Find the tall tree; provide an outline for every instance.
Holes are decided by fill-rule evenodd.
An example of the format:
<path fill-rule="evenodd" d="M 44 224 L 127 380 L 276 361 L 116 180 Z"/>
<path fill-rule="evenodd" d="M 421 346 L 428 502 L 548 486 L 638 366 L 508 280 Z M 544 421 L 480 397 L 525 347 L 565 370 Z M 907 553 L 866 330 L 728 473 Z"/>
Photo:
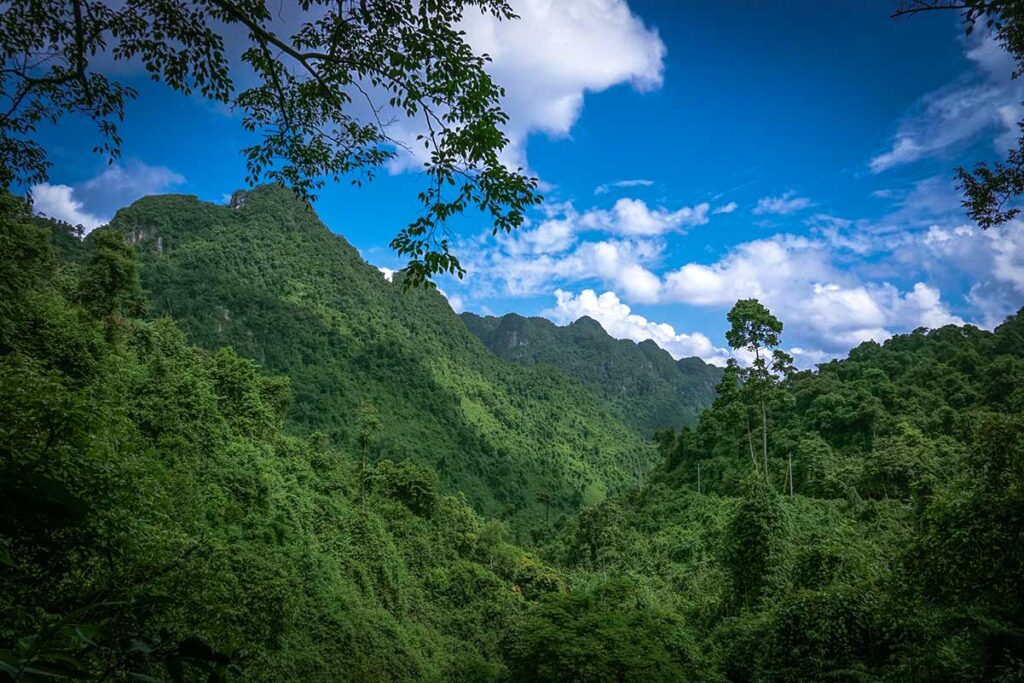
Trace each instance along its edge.
<path fill-rule="evenodd" d="M 445 236 L 446 221 L 472 206 L 490 215 L 495 233 L 517 229 L 528 206 L 539 201 L 536 179 L 507 168 L 498 158 L 508 141 L 502 129 L 508 118 L 499 105 L 503 91 L 484 70 L 489 58 L 475 53 L 459 27 L 465 11 L 481 11 L 504 21 L 516 18 L 506 0 L 348 0 L 300 0 L 290 6 L 298 15 L 297 29 L 288 31 L 275 3 L 258 0 L 13 0 L 0 4 L 0 91 L 8 104 L 0 109 L 0 187 L 46 181 L 50 162 L 36 135 L 38 126 L 74 114 L 94 121 L 100 137 L 94 150 L 114 161 L 120 150 L 119 125 L 136 90 L 109 77 L 111 63 L 131 61 L 142 66 L 154 80 L 186 95 L 193 92 L 243 111 L 243 128 L 257 138 L 244 149 L 250 183 L 266 180 L 288 184 L 308 200 L 328 181 L 346 177 L 358 186 L 408 143 L 391 134 L 394 118 L 416 119 L 424 132 L 413 143 L 422 150 L 429 187 L 419 195 L 424 210 L 391 241 L 392 248 L 409 259 L 406 286 L 421 284 L 437 273 L 464 273 Z M 241 64 L 228 58 L 237 43 Z M 242 73 L 249 87 L 236 87 Z"/>
<path fill-rule="evenodd" d="M 759 405 L 762 424 L 762 450 L 764 475 L 766 482 L 769 477 L 767 434 L 767 411 L 766 404 L 767 394 L 774 381 L 773 368 L 788 369 L 792 363 L 792 358 L 776 348 L 780 344 L 783 325 L 769 310 L 756 299 L 752 298 L 738 301 L 726 316 L 731 328 L 725 333 L 728 342 L 734 350 L 744 349 L 754 354 L 754 360 L 751 365 L 743 374 L 745 390 L 752 394 Z M 769 351 L 772 352 L 772 363 L 769 367 Z"/>

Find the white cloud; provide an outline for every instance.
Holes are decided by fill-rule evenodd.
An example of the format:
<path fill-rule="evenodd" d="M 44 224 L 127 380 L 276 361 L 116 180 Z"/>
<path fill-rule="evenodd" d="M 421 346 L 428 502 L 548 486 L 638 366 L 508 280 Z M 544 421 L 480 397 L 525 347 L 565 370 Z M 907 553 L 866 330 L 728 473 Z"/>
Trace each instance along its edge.
<path fill-rule="evenodd" d="M 582 112 L 585 94 L 601 92 L 619 84 L 628 84 L 641 93 L 655 89 L 662 85 L 666 48 L 656 30 L 645 25 L 624 0 L 521 0 L 513 6 L 519 20 L 498 21 L 489 15 L 468 11 L 462 22 L 468 41 L 477 53 L 487 53 L 492 59 L 487 70 L 506 93 L 501 105 L 509 117 L 505 130 L 510 142 L 503 154 L 503 161 L 510 167 L 527 167 L 526 140 L 531 133 L 540 132 L 555 137 L 567 136 Z M 419 131 L 419 123 L 403 122 L 393 126 L 392 135 L 411 142 Z M 420 168 L 421 161 L 404 154 L 390 166 L 393 172 Z"/>
<path fill-rule="evenodd" d="M 438 288 L 438 292 L 447 300 L 450 306 L 455 313 L 461 313 L 466 310 L 465 299 L 460 295 L 449 295 L 445 290 Z"/>
<path fill-rule="evenodd" d="M 598 278 L 617 287 L 633 300 L 643 302 L 652 302 L 658 300 L 661 284 L 659 278 L 642 264 L 660 253 L 661 245 L 643 241 L 632 242 L 617 240 L 606 240 L 597 242 L 588 242 L 581 244 L 574 254 L 582 275 Z"/>
<path fill-rule="evenodd" d="M 734 201 L 731 201 L 724 205 L 720 206 L 716 208 L 711 212 L 714 214 L 728 214 L 734 212 L 738 208 L 738 204 Z"/>
<path fill-rule="evenodd" d="M 867 339 L 882 341 L 891 336 L 891 329 L 913 329 L 919 326 L 934 327 L 961 320 L 947 311 L 936 288 L 920 283 L 904 295 L 892 284 L 863 280 L 855 270 L 840 268 L 834 261 L 834 245 L 827 241 L 789 235 L 778 236 L 739 244 L 723 257 L 712 264 L 689 263 L 664 276 L 661 301 L 726 308 L 738 299 L 755 297 L 771 309 L 802 342 L 810 342 L 824 352 L 833 353 L 842 352 Z"/>
<path fill-rule="evenodd" d="M 914 285 L 913 290 L 905 295 L 899 303 L 901 308 L 897 310 L 897 315 L 901 320 L 916 321 L 919 326 L 935 329 L 948 325 L 964 325 L 964 320 L 958 316 L 953 315 L 945 308 L 940 299 L 940 292 L 935 288 L 919 282 Z"/>
<path fill-rule="evenodd" d="M 869 163 L 870 171 L 876 173 L 940 154 L 959 145 L 967 143 L 987 130 L 994 129 L 999 131 L 993 142 L 998 151 L 1005 151 L 1015 142 L 1019 134 L 1016 124 L 1024 110 L 1020 103 L 1024 96 L 1024 83 L 1011 77 L 1015 67 L 1012 58 L 989 36 L 974 42 L 965 55 L 977 65 L 974 72 L 924 96 L 909 115 L 901 122 L 888 149 L 872 158 Z"/>
<path fill-rule="evenodd" d="M 144 196 L 166 192 L 185 183 L 185 177 L 162 166 L 151 166 L 136 160 L 128 160 L 124 165 L 116 164 L 109 166 L 97 176 L 75 187 L 75 195 L 83 201 L 85 205 L 102 214 L 111 215 L 119 209 Z"/>
<path fill-rule="evenodd" d="M 136 160 L 130 160 L 124 165 L 114 164 L 93 178 L 74 186 L 44 183 L 31 187 L 36 212 L 76 225 L 81 225 L 88 231 L 108 222 L 116 211 L 143 196 L 165 192 L 185 182 L 184 177 L 162 166 L 150 166 Z"/>
<path fill-rule="evenodd" d="M 891 202 L 891 210 L 879 219 L 850 219 L 818 213 L 805 220 L 811 235 L 782 234 L 734 245 L 718 258 L 694 260 L 665 269 L 665 233 L 686 228 L 666 218 L 675 214 L 702 221 L 714 214 L 708 209 L 680 211 L 649 207 L 633 198 L 618 202 L 612 208 L 578 212 L 569 204 L 552 206 L 544 221 L 516 235 L 500 239 L 495 249 L 476 248 L 467 286 L 475 299 L 499 291 L 510 296 L 534 296 L 555 291 L 607 290 L 605 298 L 567 295 L 561 308 L 581 313 L 605 301 L 604 323 L 616 312 L 622 320 L 630 320 L 620 307 L 639 303 L 681 305 L 718 309 L 723 316 L 737 299 L 757 297 L 786 323 L 786 339 L 802 367 L 841 355 L 864 340 L 883 341 L 896 333 L 970 321 L 990 328 L 1024 304 L 1024 221 L 984 231 L 964 224 L 958 196 L 948 177 L 922 179 L 906 188 L 893 188 L 881 198 Z M 616 334 L 637 339 L 636 328 Z M 660 343 L 671 338 L 647 332 Z M 775 199 L 794 200 L 792 192 Z M 598 231 L 606 233 L 601 239 L 588 234 Z"/>
<path fill-rule="evenodd" d="M 556 282 L 596 279 L 618 288 L 636 301 L 653 301 L 660 295 L 660 280 L 644 266 L 660 254 L 662 247 L 660 243 L 648 240 L 606 240 L 579 242 L 572 250 L 558 253 L 536 253 L 518 246 L 513 248 L 500 242 L 497 248 L 487 249 L 481 248 L 466 254 L 462 259 L 468 270 L 465 285 L 473 290 L 475 296 L 484 296 L 499 291 L 505 295 L 520 297 L 549 293 Z"/>
<path fill-rule="evenodd" d="M 983 231 L 974 226 L 962 225 L 951 227 L 931 226 L 925 231 L 902 235 L 893 241 L 890 247 L 892 258 L 901 268 L 914 269 L 928 278 L 932 282 L 967 291 L 966 300 L 979 314 L 979 321 L 986 327 L 993 327 L 1024 305 L 1024 222 L 1013 221 L 1005 225 Z"/>
<path fill-rule="evenodd" d="M 966 222 L 960 202 L 961 196 L 948 176 L 938 176 L 917 181 L 908 188 L 887 190 L 882 198 L 892 200 L 892 211 L 876 220 L 846 220 L 830 216 L 815 216 L 811 225 L 830 245 L 834 257 L 864 281 L 897 280 L 922 283 L 908 294 L 901 313 L 907 320 L 903 330 L 919 325 L 931 327 L 960 320 L 944 310 L 928 311 L 938 291 L 957 293 L 972 321 L 990 329 L 1024 305 L 1024 222 L 1016 221 L 984 231 Z"/>
<path fill-rule="evenodd" d="M 575 244 L 580 227 L 580 215 L 570 203 L 546 203 L 542 208 L 544 219 L 534 227 L 532 221 L 528 221 L 511 236 L 502 236 L 499 241 L 511 254 L 553 254 L 563 252 Z"/>
<path fill-rule="evenodd" d="M 621 83 L 628 83 L 641 92 L 658 88 L 662 82 L 666 48 L 655 30 L 644 25 L 623 0 L 523 0 L 515 5 L 519 20 L 501 22 L 481 13 L 469 13 L 464 21 L 469 42 L 478 51 L 491 55 L 490 74 L 506 89 L 505 108 L 510 117 L 508 128 L 514 154 L 523 155 L 522 146 L 529 132 L 540 131 L 557 136 L 567 135 L 579 116 L 586 92 L 599 92 Z"/>
<path fill-rule="evenodd" d="M 611 210 L 591 210 L 581 216 L 580 224 L 586 228 L 603 230 L 625 236 L 652 237 L 706 224 L 709 220 L 708 215 L 710 207 L 707 202 L 691 207 L 684 207 L 672 212 L 664 208 L 650 208 L 643 200 L 627 198 L 622 198 L 617 201 Z"/>
<path fill-rule="evenodd" d="M 52 185 L 48 183 L 42 183 L 32 187 L 33 208 L 37 214 L 65 222 L 76 226 L 81 225 L 88 232 L 106 223 L 108 220 L 93 215 L 85 210 L 82 203 L 75 198 L 73 188 L 66 185 Z"/>
<path fill-rule="evenodd" d="M 624 180 L 603 184 L 597 187 L 594 192 L 595 195 L 606 194 L 612 189 L 619 188 L 648 187 L 654 184 L 653 180 L 643 179 L 632 179 L 630 180 Z"/>
<path fill-rule="evenodd" d="M 797 196 L 794 191 L 789 191 L 780 196 L 772 197 L 764 197 L 760 198 L 752 212 L 756 215 L 774 214 L 781 215 L 786 215 L 809 207 L 813 204 L 809 198 Z"/>
<path fill-rule="evenodd" d="M 544 205 L 542 221 L 524 227 L 512 234 L 500 236 L 492 247 L 485 236 L 460 246 L 460 256 L 470 272 L 469 280 L 480 293 L 489 293 L 499 289 L 511 296 L 524 296 L 550 292 L 556 281 L 594 279 L 617 288 L 633 301 L 648 302 L 657 300 L 661 293 L 661 281 L 648 267 L 660 257 L 664 247 L 661 237 L 709 222 L 710 206 L 706 203 L 672 210 L 662 207 L 650 207 L 641 200 L 622 197 L 609 209 L 593 209 L 580 213 L 569 203 Z M 604 234 L 604 238 L 581 239 L 582 235 Z"/>
<path fill-rule="evenodd" d="M 638 342 L 651 339 L 677 359 L 685 357 L 698 356 L 708 362 L 723 365 L 730 354 L 727 350 L 715 347 L 708 337 L 698 332 L 690 334 L 678 332 L 669 324 L 654 322 L 632 312 L 628 305 L 622 302 L 615 293 L 609 291 L 598 296 L 593 289 L 585 289 L 577 295 L 561 290 L 555 291 L 556 303 L 554 307 L 541 313 L 560 324 L 567 324 L 583 316 L 588 316 L 598 321 L 611 336 Z"/>
<path fill-rule="evenodd" d="M 389 282 L 393 282 L 394 276 L 396 274 L 396 270 L 390 268 L 377 266 L 377 268 L 383 275 L 385 279 Z"/>
<path fill-rule="evenodd" d="M 801 368 L 810 368 L 838 357 L 838 354 L 830 353 L 815 349 L 805 349 L 801 347 L 792 347 L 787 350 L 794 358 L 794 364 Z"/>

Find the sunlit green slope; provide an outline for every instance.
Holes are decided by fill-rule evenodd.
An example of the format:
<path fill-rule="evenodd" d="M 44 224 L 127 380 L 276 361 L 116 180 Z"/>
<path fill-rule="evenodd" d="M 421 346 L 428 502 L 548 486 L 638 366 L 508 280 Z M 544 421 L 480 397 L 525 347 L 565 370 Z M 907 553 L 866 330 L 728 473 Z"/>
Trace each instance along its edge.
<path fill-rule="evenodd" d="M 111 225 L 139 248 L 143 264 L 142 278 L 154 315 L 172 315 L 193 343 L 212 350 L 226 345 L 291 379 L 294 395 L 286 423 L 303 434 L 320 430 L 336 443 L 357 451 L 366 413 L 380 415 L 380 429 L 371 429 L 368 448 L 372 457 L 411 458 L 436 469 L 451 492 L 463 492 L 482 513 L 521 519 L 550 518 L 630 485 L 653 461 L 653 451 L 637 434 L 609 415 L 592 392 L 549 367 L 517 367 L 499 360 L 468 332 L 442 296 L 433 291 L 405 291 L 363 260 L 343 238 L 329 232 L 306 205 L 284 188 L 267 186 L 236 195 L 235 208 L 204 203 L 187 196 L 148 197 L 119 212 Z"/>

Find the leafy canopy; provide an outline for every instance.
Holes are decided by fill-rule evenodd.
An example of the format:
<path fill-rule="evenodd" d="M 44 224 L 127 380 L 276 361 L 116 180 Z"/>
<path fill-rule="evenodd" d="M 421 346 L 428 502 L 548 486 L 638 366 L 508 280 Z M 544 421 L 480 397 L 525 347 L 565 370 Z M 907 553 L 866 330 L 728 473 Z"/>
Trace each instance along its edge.
<path fill-rule="evenodd" d="M 241 124 L 256 140 L 243 149 L 251 185 L 265 179 L 288 185 L 309 201 L 325 183 L 347 177 L 358 186 L 406 145 L 391 134 L 390 126 L 398 116 L 416 120 L 425 132 L 416 141 L 427 160 L 422 164 L 430 186 L 419 195 L 423 212 L 391 241 L 392 248 L 409 259 L 406 286 L 419 285 L 440 272 L 465 273 L 444 234 L 447 220 L 473 206 L 489 215 L 495 233 L 517 229 L 527 207 L 540 201 L 536 180 L 499 162 L 499 152 L 509 143 L 502 129 L 508 118 L 499 105 L 504 91 L 486 74 L 487 55 L 476 55 L 458 27 L 465 11 L 482 11 L 504 21 L 516 18 L 505 0 L 362 0 L 358 2 L 305 0 L 295 3 L 302 19 L 294 33 L 279 33 L 282 21 L 266 0 L 103 0 L 12 0 L 0 9 L 0 88 L 8 102 L 0 112 L 0 187 L 46 181 L 50 162 L 36 135 L 40 123 L 56 123 L 67 115 L 82 116 L 96 123 L 100 140 L 93 150 L 114 160 L 120 152 L 119 124 L 124 118 L 126 102 L 139 95 L 135 89 L 104 74 L 100 63 L 139 62 L 154 80 L 184 94 L 196 93 L 244 112 Z M 228 42 L 242 41 L 240 63 L 232 63 Z M 237 82 L 244 69 L 247 86 Z"/>
<path fill-rule="evenodd" d="M 731 327 L 726 333 L 727 342 L 735 349 L 744 348 L 752 352 L 759 358 L 761 350 L 779 345 L 783 324 L 763 305 L 756 299 L 738 300 L 726 317 Z"/>

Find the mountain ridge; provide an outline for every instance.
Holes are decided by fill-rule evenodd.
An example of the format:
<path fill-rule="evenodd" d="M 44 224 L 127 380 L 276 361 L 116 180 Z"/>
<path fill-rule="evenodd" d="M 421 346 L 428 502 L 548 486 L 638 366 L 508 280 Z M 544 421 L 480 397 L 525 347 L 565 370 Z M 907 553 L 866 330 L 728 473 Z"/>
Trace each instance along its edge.
<path fill-rule="evenodd" d="M 493 352 L 504 360 L 521 365 L 550 365 L 594 390 L 609 411 L 641 434 L 649 436 L 659 429 L 677 429 L 695 422 L 700 411 L 711 405 L 722 370 L 695 357 L 676 360 L 652 340 L 638 342 L 610 337 L 598 320 L 585 315 L 563 327 L 543 317 L 527 317 L 512 312 L 500 317 L 464 313 L 459 316 L 471 332 Z"/>

